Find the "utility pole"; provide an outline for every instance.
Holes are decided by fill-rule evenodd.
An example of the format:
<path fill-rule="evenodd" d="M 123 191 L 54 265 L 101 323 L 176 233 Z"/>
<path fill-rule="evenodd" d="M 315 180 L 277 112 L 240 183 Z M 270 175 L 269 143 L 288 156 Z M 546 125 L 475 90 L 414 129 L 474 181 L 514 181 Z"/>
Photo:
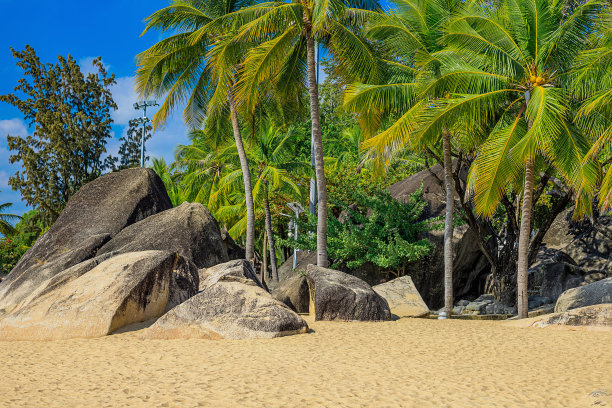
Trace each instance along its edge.
<path fill-rule="evenodd" d="M 148 106 L 159 106 L 155 100 L 150 100 L 148 101 L 143 101 L 134 103 L 133 106 L 136 110 L 143 109 L 143 115 L 141 118 L 137 118 L 136 121 L 138 124 L 142 124 L 141 147 L 141 167 L 145 168 L 145 159 L 144 155 L 145 147 L 145 138 L 146 124 L 151 121 L 146 115 L 146 110 Z"/>

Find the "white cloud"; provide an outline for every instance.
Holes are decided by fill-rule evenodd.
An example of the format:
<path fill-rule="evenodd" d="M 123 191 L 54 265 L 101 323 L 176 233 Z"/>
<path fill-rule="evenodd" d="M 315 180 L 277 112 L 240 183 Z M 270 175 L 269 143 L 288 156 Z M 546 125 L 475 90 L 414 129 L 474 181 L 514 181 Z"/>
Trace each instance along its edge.
<path fill-rule="evenodd" d="M 135 84 L 134 77 L 130 76 L 131 77 L 122 77 L 116 78 L 116 83 L 111 90 L 114 101 L 117 105 L 118 109 L 112 113 L 114 123 L 120 125 L 128 125 L 129 120 L 133 119 L 142 115 L 141 111 L 134 110 L 133 104 L 138 101 L 137 95 L 135 89 Z"/>
<path fill-rule="evenodd" d="M 9 134 L 13 136 L 25 136 L 29 133 L 26 125 L 23 120 L 17 118 L 13 118 L 15 119 L 0 120 L 0 137 L 6 141 L 5 137 Z"/>
<path fill-rule="evenodd" d="M 96 68 L 94 68 L 93 63 L 96 57 L 93 57 L 89 56 L 91 57 L 86 57 L 79 60 L 79 65 L 83 74 L 86 76 L 91 73 L 96 73 L 98 72 Z M 102 61 L 104 68 L 107 72 L 110 72 L 110 65 L 106 64 Z"/>

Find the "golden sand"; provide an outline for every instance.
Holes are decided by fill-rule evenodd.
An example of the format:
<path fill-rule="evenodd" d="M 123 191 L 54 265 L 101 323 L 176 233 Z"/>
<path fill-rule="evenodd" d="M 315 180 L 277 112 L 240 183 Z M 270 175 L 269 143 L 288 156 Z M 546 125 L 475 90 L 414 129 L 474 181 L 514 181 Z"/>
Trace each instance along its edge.
<path fill-rule="evenodd" d="M 41 342 L 0 342 L 0 407 L 122 407 L 196 407 L 446 407 L 527 408 L 612 406 L 612 333 L 516 328 L 500 322 L 447 320 L 401 319 L 393 322 L 375 323 L 309 322 L 313 331 L 308 334 L 265 340 L 228 341 L 194 340 L 140 340 L 135 331 L 96 339 Z"/>

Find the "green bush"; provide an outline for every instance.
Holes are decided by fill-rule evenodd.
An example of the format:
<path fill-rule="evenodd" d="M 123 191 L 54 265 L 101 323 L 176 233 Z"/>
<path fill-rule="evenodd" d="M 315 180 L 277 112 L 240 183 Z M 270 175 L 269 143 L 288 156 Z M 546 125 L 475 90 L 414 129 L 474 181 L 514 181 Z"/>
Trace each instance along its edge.
<path fill-rule="evenodd" d="M 399 270 L 403 264 L 421 259 L 431 252 L 432 244 L 426 239 L 422 239 L 422 233 L 428 229 L 428 224 L 418 221 L 427 203 L 423 202 L 421 190 L 412 195 L 407 203 L 401 203 L 394 199 L 385 191 L 376 191 L 369 195 L 360 190 L 355 190 L 351 195 L 354 200 L 350 203 L 335 203 L 344 210 L 339 218 L 329 216 L 328 221 L 327 240 L 328 254 L 334 268 L 345 266 L 350 269 L 355 269 L 369 262 L 384 270 Z M 279 239 L 282 245 L 311 251 L 316 249 L 316 216 L 307 214 L 298 221 L 300 232 L 298 241 L 290 239 Z"/>
<path fill-rule="evenodd" d="M 22 219 L 15 225 L 16 232 L 12 235 L 0 238 L 0 274 L 6 274 L 11 271 L 26 251 L 33 245 L 36 240 L 45 230 L 44 225 L 35 209 L 23 215 Z"/>

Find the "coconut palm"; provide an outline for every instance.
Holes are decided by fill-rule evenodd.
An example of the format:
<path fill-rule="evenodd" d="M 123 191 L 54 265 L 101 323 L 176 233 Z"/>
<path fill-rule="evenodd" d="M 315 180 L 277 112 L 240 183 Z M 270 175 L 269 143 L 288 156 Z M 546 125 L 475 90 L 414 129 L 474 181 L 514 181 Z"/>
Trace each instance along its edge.
<path fill-rule="evenodd" d="M 474 197 L 475 209 L 482 216 L 491 217 L 510 186 L 522 189 L 522 200 L 517 271 L 517 301 L 519 317 L 527 317 L 527 279 L 529 243 L 531 234 L 534 190 L 534 181 L 538 168 L 552 165 L 576 192 L 576 215 L 589 213 L 600 169 L 595 162 L 582 162 L 589 149 L 589 139 L 572 121 L 572 106 L 568 87 L 571 74 L 575 67 L 575 57 L 589 45 L 584 40 L 593 29 L 598 16 L 605 8 L 605 1 L 590 0 L 569 11 L 563 1 L 535 0 L 503 0 L 493 9 L 480 4 L 470 7 L 448 23 L 443 41 L 448 46 L 442 59 L 444 72 L 435 85 L 446 89 L 451 97 L 439 105 L 430 119 L 426 130 L 439 129 L 446 120 L 462 118 L 471 121 L 492 121 L 494 125 L 471 168 L 468 185 Z"/>
<path fill-rule="evenodd" d="M 608 13 L 602 13 L 599 23 L 589 37 L 589 49 L 583 51 L 577 56 L 575 68 L 572 73 L 572 92 L 575 97 L 582 102 L 577 114 L 577 119 L 579 126 L 588 130 L 594 143 L 591 149 L 585 158 L 585 162 L 592 160 L 603 150 L 610 157 L 610 143 L 612 139 L 612 9 L 608 8 Z M 612 167 L 606 157 L 606 163 L 609 167 L 603 179 L 599 196 L 599 203 L 603 212 L 612 209 Z"/>
<path fill-rule="evenodd" d="M 4 203 L 0 205 L 0 233 L 5 236 L 13 235 L 16 231 L 15 228 L 10 224 L 21 219 L 21 217 L 17 215 L 3 212 L 9 209 L 13 204 L 11 203 Z"/>
<path fill-rule="evenodd" d="M 308 163 L 297 161 L 292 157 L 290 144 L 293 137 L 293 129 L 283 130 L 274 126 L 268 121 L 264 121 L 256 132 L 248 153 L 249 161 L 253 164 L 252 169 L 255 182 L 253 192 L 256 202 L 263 207 L 265 222 L 265 233 L 267 237 L 271 268 L 275 281 L 279 280 L 276 260 L 275 241 L 272 229 L 272 221 L 270 207 L 270 196 L 275 192 L 285 192 L 294 196 L 299 201 L 303 192 L 291 176 L 298 174 L 307 174 L 310 169 Z M 220 181 L 219 192 L 231 191 L 236 177 L 236 171 L 227 175 Z"/>
<path fill-rule="evenodd" d="M 328 266 L 326 242 L 327 199 L 316 75 L 315 49 L 318 41 L 339 63 L 340 69 L 358 79 L 374 81 L 378 73 L 375 54 L 367 43 L 360 38 L 358 27 L 365 20 L 367 12 L 361 9 L 373 10 L 379 7 L 376 0 L 294 0 L 290 2 L 267 2 L 237 12 L 224 21 L 240 26 L 237 41 L 262 43 L 249 51 L 242 68 L 238 92 L 239 102 L 251 110 L 261 97 L 261 86 L 276 88 L 279 95 L 291 95 L 291 88 L 305 82 L 308 86 L 315 160 L 315 171 L 318 193 L 317 261 L 319 266 Z"/>
<path fill-rule="evenodd" d="M 173 174 L 172 166 L 167 165 L 163 158 L 153 158 L 152 164 L 153 164 L 152 168 L 161 179 L 165 187 L 171 202 L 174 207 L 178 206 L 185 201 L 187 201 L 186 190 L 177 183 L 177 174 Z"/>
<path fill-rule="evenodd" d="M 176 146 L 176 160 L 173 165 L 181 175 L 181 181 L 189 201 L 202 203 L 213 214 L 222 206 L 228 204 L 219 193 L 219 181 L 228 173 L 241 168 L 231 158 L 235 157 L 236 153 L 235 143 L 209 137 L 204 131 L 193 131 L 190 136 L 192 144 Z"/>
<path fill-rule="evenodd" d="M 435 130 L 421 130 L 420 122 L 425 118 L 429 119 L 426 113 L 438 97 L 443 96 L 445 92 L 435 85 L 435 79 L 440 76 L 440 62 L 439 58 L 442 48 L 439 42 L 443 34 L 443 24 L 463 5 L 463 1 L 417 0 L 394 0 L 394 12 L 371 18 L 366 35 L 381 44 L 382 50 L 390 57 L 384 61 L 386 77 L 380 84 L 354 84 L 346 89 L 345 107 L 361 114 L 361 123 L 367 133 L 373 133 L 381 124 L 382 118 L 392 113 L 398 118 L 383 131 L 366 140 L 362 147 L 367 150 L 369 156 L 374 156 L 386 166 L 392 158 L 411 148 L 420 152 L 425 148 L 442 151 L 446 197 L 446 209 L 444 243 L 445 312 L 450 316 L 453 306 L 453 250 L 452 245 L 453 227 L 452 222 L 454 209 L 451 146 L 451 133 L 458 124 L 452 121 Z"/>
<path fill-rule="evenodd" d="M 230 119 L 241 166 L 247 213 L 246 248 L 246 256 L 249 261 L 254 257 L 254 211 L 249 168 L 243 144 L 237 108 L 234 93 L 234 83 L 235 67 L 240 59 L 240 50 L 226 38 L 232 35 L 225 30 L 215 31 L 215 23 L 228 14 L 253 4 L 252 0 L 173 0 L 169 6 L 154 13 L 146 19 L 147 23 L 143 34 L 151 30 L 156 30 L 170 35 L 138 55 L 137 88 L 141 95 L 163 97 L 164 101 L 152 120 L 155 128 L 162 125 L 170 113 L 182 103 L 186 103 L 183 115 L 188 125 L 193 128 L 197 128 L 208 118 L 213 117 L 213 122 L 220 120 L 220 115 Z"/>

